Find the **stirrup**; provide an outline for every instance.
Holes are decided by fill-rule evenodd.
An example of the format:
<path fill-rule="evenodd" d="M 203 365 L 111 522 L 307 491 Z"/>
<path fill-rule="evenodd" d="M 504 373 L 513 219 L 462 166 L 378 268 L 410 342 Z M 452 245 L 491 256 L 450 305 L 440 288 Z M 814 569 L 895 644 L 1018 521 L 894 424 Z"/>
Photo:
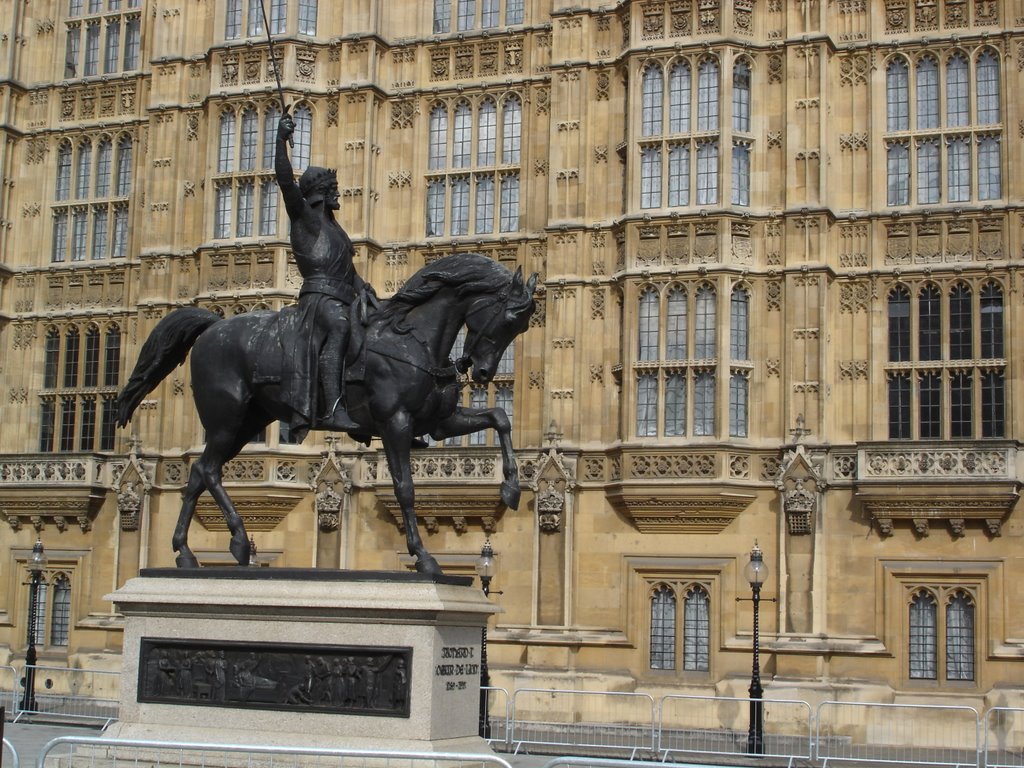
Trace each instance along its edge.
<path fill-rule="evenodd" d="M 317 429 L 343 432 L 347 432 L 351 430 L 358 430 L 361 428 L 359 424 L 352 420 L 347 411 L 339 406 L 335 408 L 333 412 L 318 420 Z"/>

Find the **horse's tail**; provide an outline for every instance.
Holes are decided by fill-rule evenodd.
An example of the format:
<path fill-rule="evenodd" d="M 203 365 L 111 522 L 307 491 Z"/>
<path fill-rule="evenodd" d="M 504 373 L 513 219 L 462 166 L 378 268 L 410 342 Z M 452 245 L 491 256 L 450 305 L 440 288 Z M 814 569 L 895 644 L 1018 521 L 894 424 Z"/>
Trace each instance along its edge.
<path fill-rule="evenodd" d="M 189 351 L 201 333 L 222 318 L 215 313 L 198 307 L 184 307 L 173 311 L 161 320 L 143 345 L 136 365 L 127 383 L 117 397 L 117 425 L 125 427 L 144 397 L 154 389 L 170 372 L 184 361 Z"/>

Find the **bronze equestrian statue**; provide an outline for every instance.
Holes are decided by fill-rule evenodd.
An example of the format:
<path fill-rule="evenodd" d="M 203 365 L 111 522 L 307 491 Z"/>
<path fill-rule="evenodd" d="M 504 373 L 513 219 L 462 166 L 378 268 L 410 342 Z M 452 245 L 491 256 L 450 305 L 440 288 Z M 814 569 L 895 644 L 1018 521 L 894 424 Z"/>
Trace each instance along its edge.
<path fill-rule="evenodd" d="M 118 424 L 124 428 L 141 402 L 191 352 L 193 398 L 208 439 L 204 451 L 192 465 L 172 543 L 178 567 L 199 567 L 188 541 L 188 531 L 199 495 L 206 489 L 220 507 L 231 533 L 230 551 L 241 566 L 249 564 L 250 546 L 244 524 L 221 482 L 222 468 L 257 434 L 276 419 L 307 428 L 344 430 L 360 438 L 380 436 L 403 517 L 408 550 L 420 572 L 440 574 L 441 568 L 422 543 L 416 520 L 410 452 L 415 436 L 429 433 L 436 441 L 489 428 L 497 431 L 502 455 L 501 499 L 510 508 L 518 507 L 520 490 L 509 419 L 502 408 L 464 408 L 459 405 L 462 374 L 468 371 L 476 384 L 489 383 L 508 344 L 528 327 L 538 275 L 524 279 L 521 268 L 514 273 L 482 254 L 458 254 L 441 258 L 418 271 L 394 297 L 379 304 L 353 268 L 351 241 L 334 219 L 338 196 L 336 178 L 324 169 L 307 169 L 296 188 L 282 146 L 293 128 L 288 118 L 279 127 L 277 174 L 292 222 L 292 244 L 304 281 L 298 305 L 275 311 L 256 311 L 226 319 L 199 307 L 177 308 L 160 321 L 145 342 L 130 379 L 118 396 Z M 468 330 L 462 354 L 454 364 L 449 355 L 463 325 Z M 296 357 L 309 366 L 296 377 Z M 338 408 L 343 391 L 346 408 Z"/>

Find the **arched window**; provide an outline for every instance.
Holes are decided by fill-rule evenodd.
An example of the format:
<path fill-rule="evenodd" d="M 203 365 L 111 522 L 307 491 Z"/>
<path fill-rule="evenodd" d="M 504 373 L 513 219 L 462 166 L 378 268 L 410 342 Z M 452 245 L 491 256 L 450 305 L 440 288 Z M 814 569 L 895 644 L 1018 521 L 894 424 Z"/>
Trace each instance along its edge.
<path fill-rule="evenodd" d="M 646 136 L 659 135 L 662 131 L 663 88 L 664 90 L 662 70 L 660 66 L 652 63 L 644 71 L 642 81 L 642 124 L 641 135 Z"/>
<path fill-rule="evenodd" d="M 311 161 L 312 110 L 304 104 L 295 108 L 293 113 L 295 125 L 293 156 L 293 166 L 299 174 L 308 167 Z"/>
<path fill-rule="evenodd" d="M 657 291 L 652 287 L 646 287 L 639 296 L 639 325 L 638 360 L 649 361 L 657 360 L 659 355 L 659 297 Z"/>
<path fill-rule="evenodd" d="M 661 183 L 662 177 L 661 150 L 660 146 L 646 146 L 641 149 L 641 192 L 640 207 L 644 209 L 656 208 L 661 206 Z"/>
<path fill-rule="evenodd" d="M 262 169 L 273 169 L 276 151 L 276 138 L 278 126 L 281 116 L 281 112 L 277 103 L 267 104 L 264 112 L 262 136 L 263 147 L 262 158 Z"/>
<path fill-rule="evenodd" d="M 451 217 L 450 234 L 458 236 L 468 234 L 469 228 L 469 217 L 470 183 L 468 177 L 463 176 L 451 179 Z"/>
<path fill-rule="evenodd" d="M 969 125 L 969 91 L 968 64 L 967 59 L 963 54 L 957 53 L 949 58 L 946 68 L 946 121 L 948 127 L 957 127 Z"/>
<path fill-rule="evenodd" d="M 638 437 L 653 436 L 657 435 L 658 407 L 658 383 L 656 375 L 652 373 L 640 373 L 637 380 L 637 398 L 636 431 Z"/>
<path fill-rule="evenodd" d="M 684 628 L 683 632 L 684 644 L 683 654 L 684 658 L 683 670 L 705 672 L 710 670 L 710 602 L 708 593 L 704 587 L 697 585 L 689 589 L 684 600 Z"/>
<path fill-rule="evenodd" d="M 698 104 L 697 131 L 713 131 L 719 129 L 719 69 L 718 62 L 713 59 L 705 59 L 700 64 L 698 70 Z"/>
<path fill-rule="evenodd" d="M 744 287 L 735 287 L 732 292 L 730 308 L 730 359 L 744 361 L 749 359 L 749 308 L 750 294 Z"/>
<path fill-rule="evenodd" d="M 503 105 L 502 124 L 503 145 L 502 156 L 502 164 L 515 164 L 520 162 L 522 119 L 521 103 L 517 96 L 507 97 Z"/>
<path fill-rule="evenodd" d="M 939 289 L 933 285 L 928 285 L 921 289 L 918 299 L 918 359 L 923 360 L 939 360 L 941 356 L 941 299 Z"/>
<path fill-rule="evenodd" d="M 734 65 L 733 78 L 732 107 L 733 111 L 733 131 L 749 133 L 751 129 L 751 70 L 749 62 L 745 59 L 741 59 Z"/>
<path fill-rule="evenodd" d="M 713 436 L 715 429 L 715 373 L 711 370 L 700 370 L 696 375 L 694 382 L 694 422 L 693 435 L 698 436 Z"/>
<path fill-rule="evenodd" d="M 658 670 L 675 670 L 676 624 L 676 597 L 672 589 L 663 583 L 655 589 L 651 598 L 650 657 L 650 668 Z"/>
<path fill-rule="evenodd" d="M 239 169 L 243 171 L 250 171 L 255 169 L 258 138 L 258 116 L 256 110 L 248 106 L 242 113 L 241 128 L 241 139 Z"/>
<path fill-rule="evenodd" d="M 951 290 L 949 296 L 950 308 L 949 331 L 949 359 L 958 360 L 972 359 L 973 355 L 972 296 L 970 287 L 959 282 Z"/>
<path fill-rule="evenodd" d="M 999 62 L 995 54 L 989 49 L 980 54 L 976 62 L 977 122 L 984 125 L 993 124 L 1000 122 L 1000 95 Z"/>
<path fill-rule="evenodd" d="M 68 199 L 70 195 L 71 181 L 72 155 L 72 147 L 70 141 L 62 141 L 58 147 L 56 169 L 55 198 L 58 201 L 63 201 Z"/>
<path fill-rule="evenodd" d="M 666 326 L 666 360 L 684 360 L 687 356 L 687 346 L 688 296 L 684 289 L 676 287 L 669 291 L 667 301 Z"/>
<path fill-rule="evenodd" d="M 446 108 L 442 105 L 437 105 L 431 110 L 429 130 L 430 131 L 428 161 L 428 169 L 433 170 L 443 169 L 446 165 L 447 151 L 448 114 Z"/>
<path fill-rule="evenodd" d="M 1004 357 L 1003 294 L 1001 288 L 993 283 L 987 283 L 980 292 L 980 324 L 981 358 L 986 359 L 995 359 Z"/>
<path fill-rule="evenodd" d="M 234 111 L 229 109 L 222 113 L 219 124 L 218 173 L 226 173 L 232 171 L 234 163 L 236 117 Z"/>
<path fill-rule="evenodd" d="M 477 165 L 490 166 L 495 164 L 496 158 L 497 114 L 495 102 L 488 98 L 481 103 L 478 112 Z"/>
<path fill-rule="evenodd" d="M 890 362 L 901 362 L 910 360 L 910 293 L 904 288 L 898 285 L 890 294 L 888 298 L 888 345 Z"/>
<path fill-rule="evenodd" d="M 917 62 L 915 87 L 916 103 L 916 125 L 919 130 L 939 128 L 939 86 L 938 61 L 932 56 L 924 56 Z"/>
<path fill-rule="evenodd" d="M 113 154 L 111 141 L 105 137 L 99 144 L 97 148 L 97 157 L 95 187 L 95 197 L 108 197 L 110 193 L 112 170 L 112 158 Z"/>
<path fill-rule="evenodd" d="M 914 679 L 937 679 L 937 603 L 934 595 L 929 590 L 920 590 L 912 595 L 909 607 L 909 678 Z"/>
<path fill-rule="evenodd" d="M 744 437 L 748 436 L 749 420 L 749 386 L 748 371 L 738 370 L 730 373 L 729 408 L 729 428 L 731 437 Z"/>
<path fill-rule="evenodd" d="M 697 181 L 696 196 L 698 205 L 712 205 L 717 203 L 718 197 L 718 142 L 714 139 L 705 139 L 698 142 L 697 153 Z"/>
<path fill-rule="evenodd" d="M 886 69 L 886 95 L 887 111 L 886 130 L 891 131 L 903 131 L 909 129 L 909 81 L 908 66 L 906 60 L 898 56 L 890 61 Z"/>
<path fill-rule="evenodd" d="M 85 335 L 85 350 L 83 372 L 83 387 L 88 388 L 93 388 L 97 386 L 99 381 L 100 337 L 99 330 L 94 326 L 90 326 Z"/>
<path fill-rule="evenodd" d="M 519 230 L 520 179 L 518 173 L 506 173 L 501 176 L 500 191 L 501 200 L 500 205 L 499 228 L 500 232 L 511 232 Z"/>
<path fill-rule="evenodd" d="M 452 153 L 452 168 L 464 168 L 469 166 L 471 162 L 472 132 L 472 115 L 470 107 L 467 103 L 463 102 L 456 106 L 454 117 L 453 146 Z"/>
<path fill-rule="evenodd" d="M 970 595 L 965 590 L 957 590 L 951 597 L 946 607 L 946 679 L 951 680 L 969 681 L 975 679 L 975 614 L 974 603 Z"/>
<path fill-rule="evenodd" d="M 76 174 L 76 199 L 88 198 L 91 185 L 92 155 L 92 145 L 90 141 L 85 140 L 79 145 Z"/>
<path fill-rule="evenodd" d="M 125 197 L 129 195 L 131 191 L 131 179 L 133 171 L 133 152 L 132 139 L 127 136 L 120 138 L 118 143 L 116 177 L 116 195 L 120 197 Z"/>
<path fill-rule="evenodd" d="M 57 387 L 59 361 L 60 337 L 58 330 L 55 328 L 50 328 L 46 335 L 44 350 L 44 373 L 43 388 L 50 389 Z"/>
<path fill-rule="evenodd" d="M 63 647 L 68 645 L 70 622 L 71 582 L 66 574 L 57 574 L 52 580 L 52 597 L 50 613 L 50 646 Z"/>
<path fill-rule="evenodd" d="M 917 140 L 917 202 L 922 204 L 940 203 L 941 187 L 939 142 L 937 137 L 925 137 Z"/>
<path fill-rule="evenodd" d="M 691 70 L 689 64 L 683 60 L 674 64 L 670 72 L 669 89 L 669 132 L 674 133 L 686 133 L 690 131 L 691 95 Z"/>
<path fill-rule="evenodd" d="M 63 388 L 73 388 L 77 386 L 78 380 L 80 345 L 80 337 L 78 329 L 72 325 L 67 331 L 65 337 L 63 384 Z"/>
<path fill-rule="evenodd" d="M 887 205 L 907 205 L 909 201 L 910 173 L 909 146 L 905 141 L 895 141 L 889 143 L 886 148 L 887 158 Z"/>
<path fill-rule="evenodd" d="M 687 400 L 686 377 L 682 372 L 668 371 L 665 376 L 665 398 L 664 435 L 669 437 L 676 436 L 685 436 L 686 432 Z"/>
<path fill-rule="evenodd" d="M 716 357 L 716 293 L 713 287 L 705 284 L 698 289 L 696 294 L 695 355 L 696 359 L 710 359 Z"/>

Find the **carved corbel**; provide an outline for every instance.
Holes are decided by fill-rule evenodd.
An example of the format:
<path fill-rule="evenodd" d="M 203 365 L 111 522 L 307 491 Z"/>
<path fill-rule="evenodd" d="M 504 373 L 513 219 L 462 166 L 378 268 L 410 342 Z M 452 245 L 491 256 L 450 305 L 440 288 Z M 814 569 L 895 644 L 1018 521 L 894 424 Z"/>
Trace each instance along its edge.
<path fill-rule="evenodd" d="M 929 522 L 926 518 L 913 518 L 912 523 L 915 533 L 919 537 L 923 538 L 928 536 L 930 531 Z"/>
<path fill-rule="evenodd" d="M 878 517 L 880 518 L 876 518 L 880 534 L 884 537 L 892 535 L 893 527 L 893 522 L 892 518 Z"/>
<path fill-rule="evenodd" d="M 961 517 L 962 518 L 950 518 L 949 523 L 951 534 L 955 537 L 960 537 L 964 535 L 965 527 L 965 519 Z"/>
<path fill-rule="evenodd" d="M 1002 520 L 998 518 L 987 518 L 984 522 L 989 536 L 993 537 L 997 537 L 1001 536 L 1001 530 Z"/>

